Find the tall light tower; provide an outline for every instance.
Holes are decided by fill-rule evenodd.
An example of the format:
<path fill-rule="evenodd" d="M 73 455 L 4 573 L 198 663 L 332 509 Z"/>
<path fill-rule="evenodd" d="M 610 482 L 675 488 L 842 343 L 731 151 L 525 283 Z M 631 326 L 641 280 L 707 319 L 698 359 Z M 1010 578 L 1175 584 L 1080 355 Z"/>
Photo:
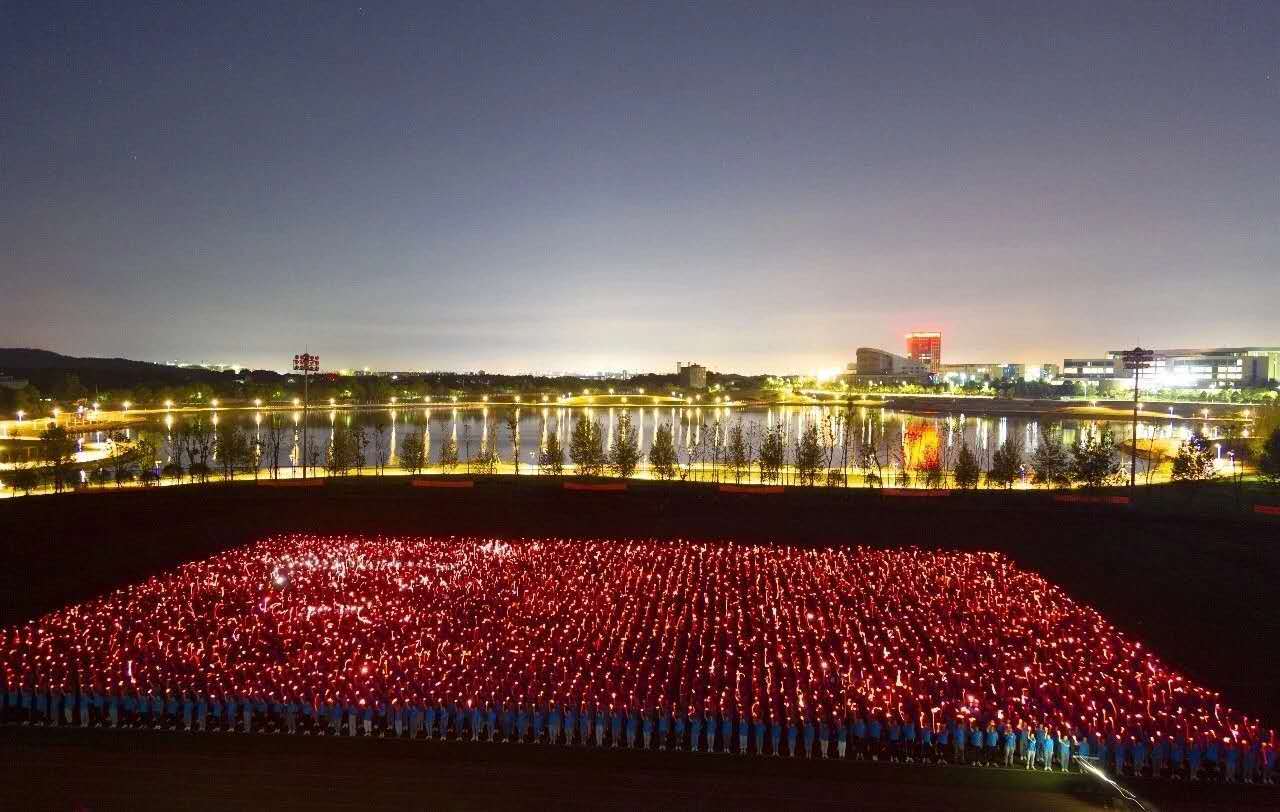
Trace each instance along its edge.
<path fill-rule="evenodd" d="M 318 356 L 305 353 L 300 355 L 295 355 L 293 359 L 293 371 L 303 371 L 304 382 L 303 413 L 303 447 L 301 452 L 303 459 L 303 478 L 307 478 L 307 471 L 308 461 L 306 456 L 309 452 L 307 425 L 309 397 L 309 373 L 318 372 Z"/>
<path fill-rule="evenodd" d="M 1138 405 L 1139 401 L 1139 377 L 1142 370 L 1150 367 L 1154 357 L 1153 351 L 1137 347 L 1132 350 L 1124 351 L 1122 355 L 1126 369 L 1131 369 L 1134 373 L 1133 408 L 1131 464 L 1130 488 L 1132 494 L 1136 486 L 1136 459 L 1138 447 L 1137 440 Z"/>

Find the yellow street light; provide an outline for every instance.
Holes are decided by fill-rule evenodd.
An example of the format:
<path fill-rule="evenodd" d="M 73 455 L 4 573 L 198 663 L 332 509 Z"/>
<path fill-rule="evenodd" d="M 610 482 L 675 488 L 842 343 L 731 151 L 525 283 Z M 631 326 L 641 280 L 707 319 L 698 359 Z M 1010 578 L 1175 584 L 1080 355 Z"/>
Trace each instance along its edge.
<path fill-rule="evenodd" d="M 127 400 L 123 402 L 123 409 L 127 412 L 131 407 L 131 402 Z"/>
<path fill-rule="evenodd" d="M 520 403 L 521 399 L 519 395 L 515 395 L 517 396 L 514 396 L 514 402 L 516 403 Z"/>
<path fill-rule="evenodd" d="M 212 407 L 216 409 L 219 405 L 219 400 L 215 398 L 210 401 Z"/>
<path fill-rule="evenodd" d="M 300 399 L 296 397 L 292 399 L 292 404 L 295 408 L 296 407 L 300 405 Z"/>
<path fill-rule="evenodd" d="M 397 403 L 398 399 L 395 395 L 390 398 L 390 402 L 393 404 Z"/>
<path fill-rule="evenodd" d="M 333 407 L 336 403 L 336 399 L 332 398 L 329 399 L 329 405 Z"/>
<path fill-rule="evenodd" d="M 429 395 L 425 395 L 424 398 L 424 402 L 426 403 L 430 403 L 431 401 L 431 396 Z"/>
<path fill-rule="evenodd" d="M 255 398 L 253 402 L 255 406 L 256 407 L 260 407 L 262 402 L 260 398 Z"/>
<path fill-rule="evenodd" d="M 171 409 L 173 406 L 173 401 L 171 400 L 165 400 L 164 405 L 166 409 Z"/>
<path fill-rule="evenodd" d="M 16 414 L 17 414 L 17 418 L 20 423 L 23 420 L 25 412 L 22 410 L 18 410 Z"/>
<path fill-rule="evenodd" d="M 488 395 L 483 395 L 482 398 L 482 402 L 486 402 L 487 403 L 489 399 Z"/>

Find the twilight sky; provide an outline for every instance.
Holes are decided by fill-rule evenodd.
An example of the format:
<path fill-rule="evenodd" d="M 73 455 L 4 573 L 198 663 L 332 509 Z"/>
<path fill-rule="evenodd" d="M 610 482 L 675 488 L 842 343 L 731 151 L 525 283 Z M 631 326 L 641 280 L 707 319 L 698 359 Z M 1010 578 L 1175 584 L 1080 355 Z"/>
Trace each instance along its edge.
<path fill-rule="evenodd" d="M 39 346 L 72 354 L 229 361 L 279 368 L 306 344 L 330 367 L 521 370 L 669 369 L 681 358 L 724 370 L 790 372 L 845 365 L 859 344 L 901 351 L 907 329 L 941 328 L 945 361 L 1050 361 L 1125 346 L 1280 344 L 1280 2 L 775 3 L 291 2 L 14 2 L 0 3 L 0 346 Z"/>

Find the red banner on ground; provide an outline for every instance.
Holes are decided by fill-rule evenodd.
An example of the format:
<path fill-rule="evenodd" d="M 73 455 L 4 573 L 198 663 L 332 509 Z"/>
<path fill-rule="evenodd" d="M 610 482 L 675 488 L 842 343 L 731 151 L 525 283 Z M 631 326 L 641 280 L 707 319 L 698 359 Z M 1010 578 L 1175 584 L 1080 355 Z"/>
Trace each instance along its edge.
<path fill-rule="evenodd" d="M 563 483 L 564 490 L 579 491 L 604 492 L 619 492 L 626 491 L 627 487 L 626 483 L 590 483 L 567 481 Z"/>
<path fill-rule="evenodd" d="M 882 495 L 900 497 L 940 497 L 949 496 L 952 491 L 944 489 L 905 489 L 892 488 L 880 490 Z"/>
<path fill-rule="evenodd" d="M 1126 505 L 1130 503 L 1129 496 L 1111 495 L 1062 494 L 1058 494 L 1053 497 L 1054 501 L 1060 502 L 1073 503 L 1107 504 Z"/>
<path fill-rule="evenodd" d="M 314 487 L 323 486 L 326 481 L 324 478 L 317 478 L 314 477 L 305 479 L 300 478 L 288 479 L 261 479 L 256 481 L 258 485 L 274 487 Z"/>
<path fill-rule="evenodd" d="M 451 480 L 419 479 L 415 478 L 410 481 L 412 487 L 425 488 L 445 488 L 449 489 L 470 488 L 474 487 L 474 481 L 470 480 Z"/>
<path fill-rule="evenodd" d="M 1280 505 L 1270 505 L 1254 504 L 1254 512 L 1259 514 L 1266 515 L 1280 516 Z"/>
<path fill-rule="evenodd" d="M 746 485 L 720 484 L 719 491 L 723 493 L 758 494 L 776 494 L 784 492 L 784 487 L 779 485 Z"/>

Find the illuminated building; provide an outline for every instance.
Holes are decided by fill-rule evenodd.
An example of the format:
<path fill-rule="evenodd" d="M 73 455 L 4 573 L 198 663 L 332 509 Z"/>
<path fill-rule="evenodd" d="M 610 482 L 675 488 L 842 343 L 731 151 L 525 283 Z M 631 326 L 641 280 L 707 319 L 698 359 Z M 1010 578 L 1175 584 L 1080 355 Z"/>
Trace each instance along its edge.
<path fill-rule="evenodd" d="M 1155 350 L 1150 370 L 1142 372 L 1140 388 L 1147 391 L 1169 389 L 1203 390 L 1264 387 L 1280 378 L 1280 347 L 1241 347 L 1235 348 L 1181 349 Z M 1125 368 L 1121 350 L 1109 351 L 1104 358 L 1069 358 L 1064 360 L 1062 374 L 1063 380 L 1087 384 L 1107 384 L 1119 388 L 1132 388 L 1133 374 Z"/>
<path fill-rule="evenodd" d="M 906 334 L 907 357 L 922 363 L 932 372 L 938 373 L 941 365 L 942 349 L 942 337 L 940 332 L 934 331 L 917 331 Z"/>
<path fill-rule="evenodd" d="M 906 383 L 927 384 L 931 382 L 932 374 L 928 366 L 920 361 L 873 348 L 861 347 L 856 350 L 856 361 L 848 365 L 849 377 L 852 383 L 867 384 L 895 384 Z"/>

